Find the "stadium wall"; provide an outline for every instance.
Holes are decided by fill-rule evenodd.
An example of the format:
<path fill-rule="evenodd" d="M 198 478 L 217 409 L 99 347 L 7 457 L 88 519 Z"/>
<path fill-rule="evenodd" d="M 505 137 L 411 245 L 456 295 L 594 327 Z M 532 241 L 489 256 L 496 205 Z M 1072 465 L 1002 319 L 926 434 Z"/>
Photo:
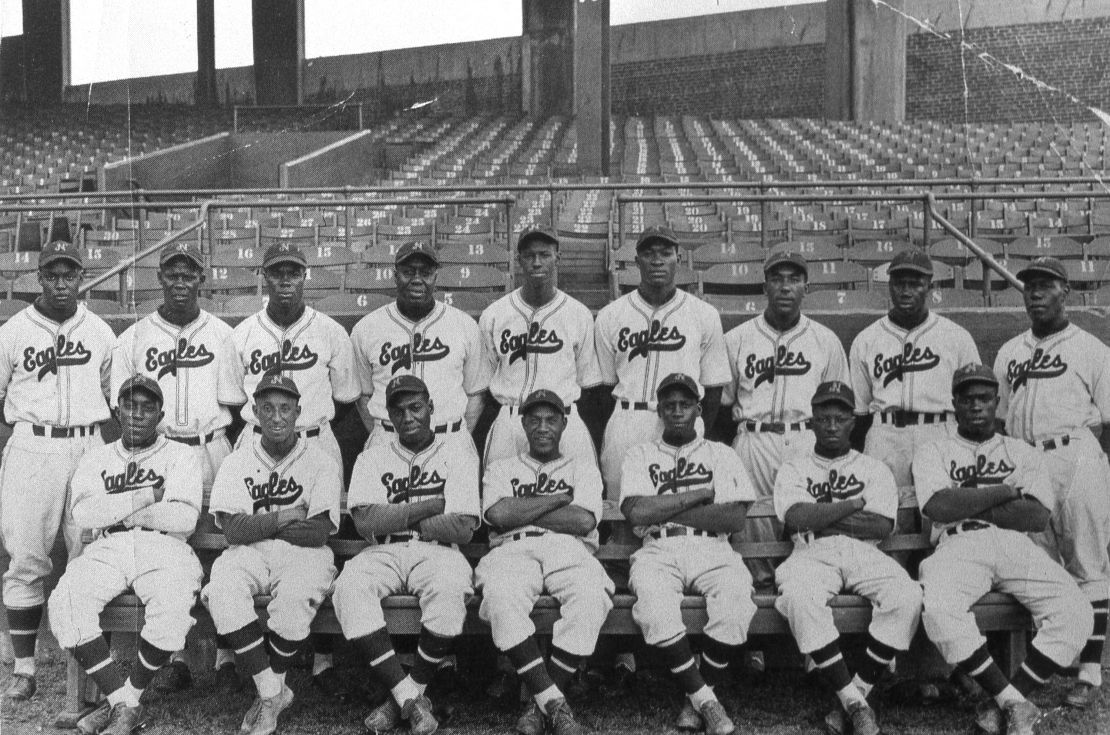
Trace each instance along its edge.
<path fill-rule="evenodd" d="M 384 153 L 375 142 L 371 131 L 361 131 L 280 166 L 280 187 L 285 188 L 340 186 L 366 182 L 384 164 Z"/>
<path fill-rule="evenodd" d="M 173 189 L 227 187 L 231 186 L 231 160 L 228 154 L 231 148 L 231 136 L 227 132 L 174 146 L 148 154 L 106 164 L 100 169 L 98 187 L 102 191 L 118 191 L 130 189 L 128 181 L 133 180 L 145 189 Z"/>

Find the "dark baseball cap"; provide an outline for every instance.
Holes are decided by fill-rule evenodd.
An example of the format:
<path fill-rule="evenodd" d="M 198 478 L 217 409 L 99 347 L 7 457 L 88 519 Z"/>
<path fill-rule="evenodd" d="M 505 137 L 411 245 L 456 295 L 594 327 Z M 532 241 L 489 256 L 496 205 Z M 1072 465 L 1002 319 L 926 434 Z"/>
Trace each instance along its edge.
<path fill-rule="evenodd" d="M 134 374 L 121 385 L 118 395 L 119 399 L 136 391 L 144 391 L 157 399 L 160 405 L 164 400 L 163 393 L 157 381 L 143 374 Z"/>
<path fill-rule="evenodd" d="M 547 389 L 538 389 L 529 394 L 521 405 L 520 413 L 527 413 L 533 408 L 538 405 L 546 405 L 550 406 L 561 413 L 566 413 L 566 407 L 560 396 L 556 393 Z"/>
<path fill-rule="evenodd" d="M 518 239 L 517 246 L 518 251 L 531 240 L 540 240 L 558 246 L 559 240 L 555 232 L 552 228 L 541 225 L 533 225 L 522 231 Z"/>
<path fill-rule="evenodd" d="M 696 398 L 700 397 L 700 391 L 697 382 L 691 377 L 682 373 L 672 373 L 664 377 L 656 389 L 656 398 L 661 398 L 666 391 L 673 387 L 681 387 Z"/>
<path fill-rule="evenodd" d="M 433 246 L 428 243 L 420 241 L 411 241 L 403 244 L 397 251 L 395 258 L 395 265 L 399 265 L 414 257 L 420 256 L 425 258 L 437 266 L 439 265 L 438 257 Z"/>
<path fill-rule="evenodd" d="M 664 226 L 656 225 L 644 230 L 638 239 L 636 245 L 637 252 L 643 247 L 653 241 L 657 240 L 662 241 L 674 247 L 678 247 L 679 243 L 674 233 L 668 228 Z"/>
<path fill-rule="evenodd" d="M 268 391 L 279 391 L 295 397 L 299 399 L 302 395 L 293 379 L 282 375 L 278 372 L 264 375 L 254 390 L 252 395 L 256 398 Z"/>
<path fill-rule="evenodd" d="M 839 381 L 829 381 L 820 384 L 811 400 L 811 405 L 815 406 L 830 403 L 840 403 L 851 409 L 855 409 L 855 399 L 854 392 L 846 383 Z"/>
<path fill-rule="evenodd" d="M 1016 275 L 1018 279 L 1024 281 L 1035 275 L 1047 275 L 1068 282 L 1068 277 L 1067 272 L 1063 263 L 1058 259 L 1046 256 L 1042 256 L 1035 259 L 1024 266 Z"/>
<path fill-rule="evenodd" d="M 263 261 L 262 267 L 267 268 L 282 263 L 289 262 L 297 264 L 307 268 L 307 261 L 304 255 L 298 247 L 292 243 L 286 242 L 279 242 L 272 245 L 266 250 Z"/>
<path fill-rule="evenodd" d="M 910 248 L 897 253 L 892 259 L 888 268 L 888 273 L 892 274 L 898 271 L 909 271 L 931 276 L 934 274 L 932 261 L 924 251 L 916 248 Z"/>
<path fill-rule="evenodd" d="M 763 272 L 766 274 L 776 267 L 782 265 L 789 265 L 798 268 L 808 277 L 808 263 L 802 254 L 798 252 L 785 249 L 774 251 L 767 257 L 763 265 Z"/>
<path fill-rule="evenodd" d="M 41 247 L 38 263 L 39 268 L 43 268 L 58 260 L 67 260 L 80 267 L 84 266 L 80 248 L 73 243 L 62 240 L 54 240 Z"/>
<path fill-rule="evenodd" d="M 421 393 L 425 395 L 430 395 L 427 385 L 419 378 L 413 375 L 405 374 L 393 378 L 387 385 L 385 393 L 385 397 L 387 406 L 392 404 L 393 399 L 398 395 L 408 393 Z"/>
<path fill-rule="evenodd" d="M 163 248 L 160 253 L 159 262 L 163 266 L 175 258 L 182 257 L 187 259 L 199 267 L 204 268 L 204 262 L 199 243 L 193 241 L 183 242 L 179 241 Z"/>
<path fill-rule="evenodd" d="M 985 383 L 990 384 L 996 387 L 999 386 L 999 382 L 995 374 L 991 368 L 982 364 L 970 363 L 961 367 L 953 373 L 952 386 L 952 392 L 954 396 L 964 385 L 975 383 Z"/>

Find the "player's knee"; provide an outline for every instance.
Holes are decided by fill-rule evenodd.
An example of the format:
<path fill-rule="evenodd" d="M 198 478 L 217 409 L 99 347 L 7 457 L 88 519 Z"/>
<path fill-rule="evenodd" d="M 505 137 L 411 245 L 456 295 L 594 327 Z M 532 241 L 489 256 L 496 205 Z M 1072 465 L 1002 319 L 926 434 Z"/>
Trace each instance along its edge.
<path fill-rule="evenodd" d="M 1089 602 L 1079 593 L 1077 592 L 1061 599 L 1060 622 L 1059 628 L 1068 631 L 1069 636 L 1077 642 L 1076 653 L 1092 633 L 1094 626 L 1094 618 L 1093 609 Z"/>
<path fill-rule="evenodd" d="M 924 594 L 921 585 L 908 578 L 891 585 L 891 588 L 882 599 L 882 606 L 892 612 L 909 614 L 917 614 L 922 608 Z"/>

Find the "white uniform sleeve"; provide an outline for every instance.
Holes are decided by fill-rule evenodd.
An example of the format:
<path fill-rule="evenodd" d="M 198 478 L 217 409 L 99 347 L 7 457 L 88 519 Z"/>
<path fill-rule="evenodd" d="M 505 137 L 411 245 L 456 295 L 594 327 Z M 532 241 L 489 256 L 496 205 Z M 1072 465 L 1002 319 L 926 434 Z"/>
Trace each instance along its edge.
<path fill-rule="evenodd" d="M 481 505 L 479 489 L 479 466 L 478 455 L 460 444 L 460 434 L 450 434 L 442 451 L 446 452 L 447 482 L 444 493 L 444 513 L 453 513 L 481 518 Z"/>
<path fill-rule="evenodd" d="M 866 486 L 864 496 L 866 504 L 865 510 L 896 521 L 899 501 L 899 495 L 895 479 L 890 469 L 883 463 L 877 460 L 872 462 L 871 476 Z"/>
<path fill-rule="evenodd" d="M 1008 419 L 1008 406 L 1011 393 L 1011 389 L 1007 374 L 1007 364 L 1009 357 L 1009 349 L 1014 340 L 1003 345 L 997 354 L 993 370 L 999 382 L 998 394 L 999 402 L 996 412 L 997 417 L 1001 418 L 1005 423 Z"/>
<path fill-rule="evenodd" d="M 1055 493 L 1041 454 L 1039 451 L 1017 440 L 1012 444 L 1019 448 L 1020 454 L 1018 458 L 1016 477 L 1012 475 L 1012 481 L 1015 486 L 1022 488 L 1022 493 L 1035 498 L 1046 508 L 1050 511 L 1055 510 Z"/>
<path fill-rule="evenodd" d="M 134 366 L 132 358 L 134 349 L 135 333 L 137 325 L 132 325 L 119 336 L 113 349 L 111 369 L 111 383 L 109 397 L 109 405 L 115 408 L 118 404 L 118 397 L 119 389 L 126 380 L 134 374 Z"/>
<path fill-rule="evenodd" d="M 577 457 L 574 461 L 574 471 L 575 493 L 572 503 L 591 512 L 594 516 L 596 522 L 601 522 L 603 511 L 602 477 L 596 463 L 592 457 Z"/>
<path fill-rule="evenodd" d="M 831 332 L 825 332 L 824 347 L 824 352 L 827 356 L 827 361 L 820 382 L 826 382 L 835 381 L 849 384 L 851 380 L 849 372 L 847 359 L 842 344 L 837 336 Z"/>
<path fill-rule="evenodd" d="M 968 331 L 960 326 L 956 330 L 959 335 L 957 353 L 960 357 L 959 362 L 956 369 L 970 363 L 981 364 L 980 354 L 976 344 Z"/>
<path fill-rule="evenodd" d="M 478 327 L 481 340 L 483 358 L 486 362 L 488 374 L 492 376 L 496 373 L 499 363 L 495 333 L 495 322 L 494 305 L 490 304 L 482 313 L 479 318 Z"/>
<path fill-rule="evenodd" d="M 622 463 L 621 476 L 621 501 L 628 497 L 641 496 L 655 496 L 655 489 L 648 473 L 648 469 L 652 444 L 642 444 L 632 448 L 625 457 Z"/>
<path fill-rule="evenodd" d="M 1106 424 L 1110 423 L 1110 349 L 1092 336 L 1090 340 L 1094 349 L 1088 359 L 1092 369 L 1088 387 L 1093 401 L 1101 417 L 1101 423 Z"/>
<path fill-rule="evenodd" d="M 202 510 L 203 500 L 203 473 L 198 454 L 178 444 L 171 442 L 170 447 L 179 447 L 184 450 L 175 452 L 173 467 L 166 472 L 166 483 L 163 501 L 171 501 L 180 502 L 195 508 L 198 512 Z"/>
<path fill-rule="evenodd" d="M 731 373 L 725 348 L 722 325 L 719 313 L 711 306 L 703 302 L 699 304 L 702 311 L 702 334 L 700 372 L 699 381 L 703 388 L 727 385 L 731 380 Z"/>
<path fill-rule="evenodd" d="M 461 322 L 465 335 L 465 353 L 463 372 L 463 390 L 469 397 L 488 389 L 492 373 L 489 363 L 484 353 L 481 336 L 477 324 L 469 315 L 461 314 Z"/>
<path fill-rule="evenodd" d="M 337 533 L 340 525 L 340 501 L 342 493 L 342 470 L 334 458 L 323 450 L 314 452 L 312 462 L 319 465 L 312 480 L 312 491 L 308 503 L 307 515 L 309 518 L 326 513 L 333 524 L 332 534 Z"/>
<path fill-rule="evenodd" d="M 715 474 L 714 483 L 715 503 L 740 502 L 754 502 L 756 498 L 756 492 L 745 467 L 736 453 L 729 447 L 722 445 L 714 446 L 715 458 Z"/>
<path fill-rule="evenodd" d="M 339 403 L 350 403 L 358 399 L 362 393 L 361 383 L 356 371 L 353 346 L 350 338 L 341 325 L 333 321 L 329 321 L 329 334 L 328 338 L 331 344 L 332 356 L 329 365 L 329 376 L 332 387 L 332 398 Z"/>
<path fill-rule="evenodd" d="M 617 386 L 618 380 L 616 365 L 616 350 L 612 338 L 612 329 L 609 325 L 611 310 L 619 302 L 615 302 L 599 313 L 595 328 L 595 351 L 598 361 L 602 383 Z"/>
<path fill-rule="evenodd" d="M 375 504 L 383 504 L 387 502 L 387 494 L 385 488 L 379 480 L 380 470 L 375 466 L 378 453 L 372 449 L 365 449 L 357 457 L 352 473 L 348 490 L 348 510 L 363 506 Z"/>
<path fill-rule="evenodd" d="M 919 509 L 924 509 L 931 497 L 940 491 L 952 485 L 951 481 L 944 467 L 944 460 L 939 443 L 935 442 L 924 446 L 916 452 L 912 462 L 912 471 L 915 491 Z"/>
<path fill-rule="evenodd" d="M 736 388 L 740 375 L 740 368 L 738 363 L 742 337 L 738 328 L 734 328 L 724 335 L 725 351 L 731 375 L 729 382 L 723 387 L 721 398 L 721 405 L 726 406 L 736 404 Z"/>
<path fill-rule="evenodd" d="M 373 313 L 362 318 L 355 326 L 351 334 L 355 367 L 363 396 L 372 396 L 374 391 L 373 378 L 373 357 L 366 354 L 367 344 L 369 338 L 367 334 L 369 328 L 367 320 L 371 317 Z"/>
<path fill-rule="evenodd" d="M 501 500 L 513 496 L 510 480 L 511 467 L 518 461 L 514 458 L 509 458 L 492 463 L 486 470 L 483 483 L 483 504 L 482 521 L 488 523 L 486 515 L 491 507 Z"/>
<path fill-rule="evenodd" d="M 7 389 L 12 377 L 15 364 L 12 354 L 12 343 L 15 325 L 11 319 L 0 327 L 0 401 L 5 400 Z"/>
<path fill-rule="evenodd" d="M 776 515 L 780 521 L 785 522 L 785 515 L 790 508 L 799 503 L 810 503 L 815 502 L 813 497 L 807 492 L 805 478 L 795 462 L 789 461 L 780 467 L 776 477 L 773 492 L 773 502 Z"/>
<path fill-rule="evenodd" d="M 217 400 L 219 404 L 231 406 L 243 406 L 248 400 L 244 390 L 243 377 L 243 370 L 233 341 L 228 334 L 217 345 L 216 362 L 217 370 Z"/>
<path fill-rule="evenodd" d="M 852 388 L 854 393 L 856 402 L 855 413 L 859 415 L 865 415 L 869 413 L 872 399 L 872 387 L 871 378 L 866 360 L 864 339 L 862 333 L 854 339 L 850 349 L 848 362 Z"/>
<path fill-rule="evenodd" d="M 101 319 L 99 339 L 103 347 L 103 358 L 100 367 L 100 379 L 102 392 L 110 406 L 112 395 L 111 375 L 113 350 L 116 340 L 116 336 L 108 324 Z"/>
<path fill-rule="evenodd" d="M 213 483 L 209 501 L 209 509 L 214 517 L 217 513 L 238 514 L 253 514 L 253 502 L 246 490 L 241 469 L 233 454 L 226 459 L 218 470 Z M 215 524 L 221 528 L 218 517 Z"/>
<path fill-rule="evenodd" d="M 587 309 L 577 309 L 578 317 L 581 322 L 580 329 L 575 332 L 581 335 L 580 341 L 575 344 L 575 355 L 577 382 L 580 388 L 588 388 L 596 386 L 604 382 L 595 347 L 595 328 L 593 318 Z"/>

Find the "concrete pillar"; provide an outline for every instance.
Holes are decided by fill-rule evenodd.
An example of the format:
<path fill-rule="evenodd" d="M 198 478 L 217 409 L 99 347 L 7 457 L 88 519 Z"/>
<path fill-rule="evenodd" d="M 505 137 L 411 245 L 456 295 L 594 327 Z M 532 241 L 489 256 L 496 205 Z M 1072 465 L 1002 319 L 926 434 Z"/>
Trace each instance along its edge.
<path fill-rule="evenodd" d="M 63 72 L 67 65 L 65 61 L 68 54 L 68 44 L 64 42 L 68 35 L 68 0 L 23 0 L 23 69 L 26 81 L 26 102 L 33 104 L 53 104 L 61 101 L 64 81 Z"/>
<path fill-rule="evenodd" d="M 905 115 L 906 79 L 906 19 L 892 8 L 874 4 L 869 0 L 826 0 L 825 106 L 826 118 L 835 119 L 902 121 Z M 905 0 L 885 0 L 898 11 L 904 9 Z"/>
<path fill-rule="evenodd" d="M 575 0 L 522 0 L 523 35 L 521 47 L 522 109 L 528 113 L 538 117 L 557 115 L 569 116 L 573 114 L 573 88 L 574 82 L 573 5 Z"/>
<path fill-rule="evenodd" d="M 194 103 L 199 106 L 215 106 L 218 101 L 216 78 L 215 49 L 214 0 L 197 0 L 197 37 L 198 67 Z"/>
<path fill-rule="evenodd" d="M 256 101 L 259 105 L 285 105 L 300 104 L 303 98 L 302 85 L 302 71 L 304 56 L 304 0 L 252 0 L 252 20 Z"/>
<path fill-rule="evenodd" d="M 610 23 L 609 0 L 578 0 L 574 5 L 574 112 L 576 119 L 578 168 L 582 174 L 608 175 L 610 154 L 609 138 L 610 112 L 609 43 Z"/>

